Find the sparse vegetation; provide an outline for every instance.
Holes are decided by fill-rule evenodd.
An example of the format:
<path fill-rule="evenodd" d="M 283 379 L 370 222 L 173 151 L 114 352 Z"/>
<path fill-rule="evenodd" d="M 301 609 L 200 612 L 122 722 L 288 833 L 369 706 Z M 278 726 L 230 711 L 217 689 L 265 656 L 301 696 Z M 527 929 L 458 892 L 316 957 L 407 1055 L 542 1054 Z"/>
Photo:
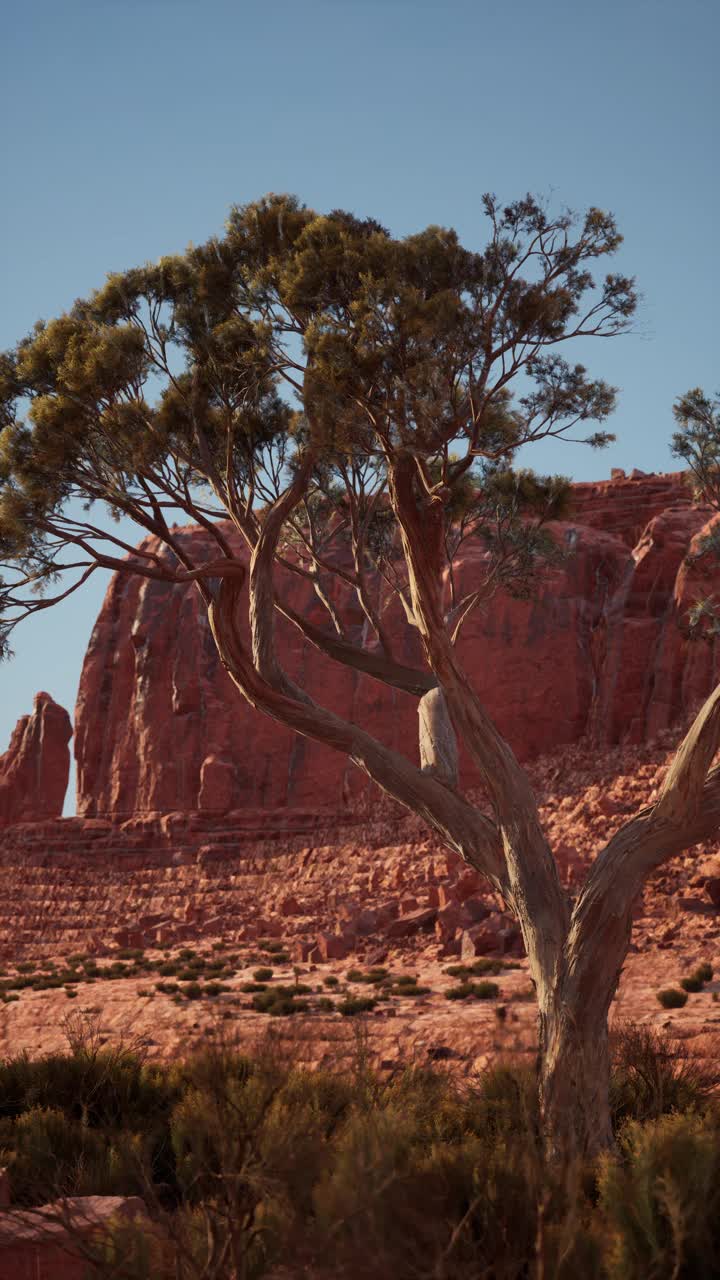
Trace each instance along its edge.
<path fill-rule="evenodd" d="M 483 1000 L 497 999 L 500 995 L 500 988 L 496 983 L 486 980 L 479 982 L 471 982 L 466 980 L 458 985 L 447 990 L 445 994 L 449 1000 L 462 1000 L 471 998 Z"/>
<path fill-rule="evenodd" d="M 336 1008 L 343 1017 L 351 1017 L 362 1013 L 369 1012 L 375 1008 L 378 1000 L 374 997 L 361 997 L 349 995 L 337 1004 Z"/>
<path fill-rule="evenodd" d="M 703 988 L 703 984 L 702 980 L 696 973 L 680 980 L 680 987 L 687 993 L 699 993 Z"/>
<path fill-rule="evenodd" d="M 30 1060 L 25 1055 L 0 1064 L 0 1161 L 8 1167 L 12 1205 L 35 1206 L 61 1195 L 140 1194 L 157 1226 L 153 1233 L 126 1223 L 98 1248 L 123 1280 L 225 1279 L 227 1270 L 213 1264 L 231 1238 L 247 1264 L 246 1275 L 258 1280 L 291 1263 L 313 1273 L 377 1280 L 434 1280 L 551 1276 L 563 1280 L 639 1280 L 716 1275 L 720 1253 L 720 1120 L 711 1080 L 682 1048 L 643 1028 L 625 1027 L 613 1037 L 612 1116 L 619 1147 L 594 1164 L 577 1165 L 570 1180 L 543 1158 L 533 1071 L 501 1065 L 464 1084 L 435 1069 L 400 1066 L 385 1079 L 371 1070 L 361 1049 L 347 1074 L 297 1069 L 268 1045 L 251 1060 L 220 1039 L 184 1062 L 152 1064 L 136 1049 L 101 1045 L 97 1031 L 77 1018 L 71 1028 L 71 1051 Z"/>
<path fill-rule="evenodd" d="M 664 1008 L 669 1009 L 682 1008 L 687 1002 L 688 996 L 686 991 L 681 990 L 677 988 L 665 988 L 657 992 L 657 998 L 659 1002 Z"/>

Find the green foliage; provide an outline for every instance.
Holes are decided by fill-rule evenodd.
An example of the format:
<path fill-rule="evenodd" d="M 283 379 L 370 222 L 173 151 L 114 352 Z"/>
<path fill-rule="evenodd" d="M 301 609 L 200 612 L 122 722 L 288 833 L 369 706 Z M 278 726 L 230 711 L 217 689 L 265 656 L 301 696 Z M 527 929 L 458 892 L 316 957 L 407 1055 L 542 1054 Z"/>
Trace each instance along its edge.
<path fill-rule="evenodd" d="M 720 1267 L 720 1137 L 717 1123 L 697 1116 L 671 1115 L 649 1123 L 630 1122 L 621 1135 L 621 1159 L 607 1159 L 599 1180 L 600 1204 L 609 1226 L 611 1244 L 608 1274 L 618 1280 L 645 1280 L 650 1276 L 698 1277 L 716 1275 Z"/>
<path fill-rule="evenodd" d="M 659 1002 L 664 1008 L 668 1009 L 681 1008 L 687 1003 L 687 993 L 676 988 L 667 988 L 658 991 L 656 995 Z"/>
<path fill-rule="evenodd" d="M 379 223 L 341 210 L 318 214 L 290 196 L 274 195 L 232 210 L 223 237 L 107 278 L 103 286 L 0 355 L 0 558 L 7 579 L 0 586 L 4 644 L 20 618 L 57 598 L 48 595 L 70 553 L 79 586 L 98 564 L 112 569 L 129 549 L 108 530 L 99 538 L 94 517 L 67 520 L 68 503 L 103 504 L 113 518 L 128 517 L 172 547 L 158 495 L 193 519 L 203 514 L 209 489 L 222 517 L 272 502 L 310 448 L 314 459 L 300 508 L 283 537 L 311 561 L 335 540 L 329 562 L 339 571 L 349 539 L 362 566 L 391 566 L 399 557 L 397 517 L 388 498 L 388 465 L 411 454 L 417 461 L 415 500 L 438 518 L 447 556 L 467 537 L 477 538 L 489 552 L 489 581 L 523 595 L 531 593 L 538 566 L 562 555 L 543 526 L 567 513 L 568 481 L 511 469 L 512 458 L 522 444 L 604 421 L 614 406 L 614 390 L 559 355 L 558 346 L 579 336 L 621 334 L 636 307 L 633 281 L 612 272 L 597 281 L 591 271 L 618 248 L 621 239 L 612 216 L 592 208 L 583 218 L 551 215 L 531 196 L 504 207 L 491 195 L 483 202 L 490 238 L 483 252 L 464 249 L 453 230 L 435 226 L 398 240 Z M 134 570 L 172 579 L 167 563 L 135 560 Z M 521 395 L 513 401 L 506 361 L 510 349 Z M 613 438 L 597 429 L 584 437 L 595 448 Z"/>
<path fill-rule="evenodd" d="M 680 986 L 682 990 L 688 993 L 697 993 L 701 991 L 703 987 L 703 980 L 696 974 L 680 979 Z"/>
<path fill-rule="evenodd" d="M 298 997 L 311 993 L 311 988 L 304 984 L 297 983 L 293 986 L 280 984 L 253 995 L 253 1007 L 259 1012 L 267 1013 L 273 1016 L 290 1016 L 298 1012 L 306 1012 L 310 1007 L 308 1002 Z"/>
<path fill-rule="evenodd" d="M 720 1123 L 708 1079 L 677 1047 L 644 1028 L 626 1028 L 612 1043 L 619 1151 L 602 1158 L 595 1168 L 578 1166 L 566 1175 L 542 1158 L 536 1083 L 532 1069 L 500 1066 L 466 1082 L 414 1065 L 380 1077 L 359 1057 L 356 1069 L 343 1074 L 295 1068 L 269 1047 L 252 1060 L 221 1042 L 182 1063 L 149 1066 L 124 1050 L 110 1051 L 78 1033 L 70 1053 L 32 1061 L 23 1056 L 3 1063 L 0 1073 L 0 1161 L 8 1166 L 13 1204 L 39 1204 L 60 1194 L 141 1194 L 162 1227 L 160 1235 L 124 1223 L 97 1245 L 128 1280 L 222 1276 L 223 1249 L 243 1260 L 246 1276 L 259 1278 L 300 1262 L 310 1274 L 463 1280 L 533 1276 L 542 1262 L 544 1274 L 566 1280 L 645 1280 L 646 1276 L 714 1276 L 720 1263 Z"/>
<path fill-rule="evenodd" d="M 616 1127 L 630 1117 L 642 1121 L 656 1119 L 668 1113 L 700 1111 L 707 1107 L 717 1090 L 719 1079 L 717 1074 L 700 1065 L 689 1053 L 685 1043 L 661 1036 L 650 1028 L 629 1025 L 618 1029 L 612 1037 L 613 1059 L 610 1090 L 611 1113 Z"/>
<path fill-rule="evenodd" d="M 500 989 L 496 983 L 486 980 L 479 982 L 472 982 L 465 980 L 458 985 L 448 989 L 445 993 L 447 999 L 454 1000 L 459 1000 L 471 998 L 485 1000 L 498 998 L 500 994 Z"/>
<path fill-rule="evenodd" d="M 363 1013 L 368 1012 L 375 1008 L 377 1001 L 375 997 L 358 997 L 349 995 L 343 1000 L 338 1003 L 336 1007 L 343 1017 L 351 1017 Z"/>

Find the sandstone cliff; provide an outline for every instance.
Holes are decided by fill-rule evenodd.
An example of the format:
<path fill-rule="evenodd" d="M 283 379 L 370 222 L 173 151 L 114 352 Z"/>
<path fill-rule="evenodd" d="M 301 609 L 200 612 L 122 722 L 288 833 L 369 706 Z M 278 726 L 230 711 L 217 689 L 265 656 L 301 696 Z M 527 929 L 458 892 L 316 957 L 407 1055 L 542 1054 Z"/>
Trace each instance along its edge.
<path fill-rule="evenodd" d="M 575 554 L 543 579 L 538 597 L 528 603 L 497 596 L 487 614 L 475 613 L 461 637 L 462 657 L 488 710 L 521 758 L 528 759 L 588 735 L 599 743 L 643 742 L 685 713 L 719 679 L 715 649 L 687 643 L 678 625 L 695 593 L 699 570 L 684 561 L 712 513 L 692 506 L 682 474 L 625 477 L 621 472 L 608 482 L 575 485 L 573 519 L 553 527 L 556 538 Z M 219 812 L 242 808 L 339 807 L 363 782 L 356 770 L 333 752 L 295 736 L 249 707 L 221 669 L 196 589 L 116 575 L 111 582 L 91 638 L 81 678 L 76 714 L 79 815 L 94 816 L 200 809 Z M 280 655 L 290 674 L 324 704 L 361 723 L 391 746 L 416 754 L 417 704 L 414 699 L 331 662 L 318 654 L 288 622 L 278 619 Z M 294 608 L 322 626 L 326 620 L 308 584 L 295 576 L 283 585 Z M 387 614 L 401 660 L 418 664 L 417 642 L 397 614 Z M 468 546 L 453 568 L 462 594 L 477 580 L 481 551 Z M 361 639 L 363 623 L 357 605 L 343 602 L 344 586 L 338 582 L 334 595 Z M 189 526 L 179 535 L 196 549 L 208 535 Z M 465 761 L 461 780 L 470 785 L 474 779 Z"/>
<path fill-rule="evenodd" d="M 72 727 L 68 713 L 45 692 L 36 694 L 32 715 L 21 717 L 14 729 L 8 750 L 0 758 L 0 828 L 17 823 L 58 817 L 62 812 L 68 781 L 70 762 L 69 742 L 72 735 Z"/>

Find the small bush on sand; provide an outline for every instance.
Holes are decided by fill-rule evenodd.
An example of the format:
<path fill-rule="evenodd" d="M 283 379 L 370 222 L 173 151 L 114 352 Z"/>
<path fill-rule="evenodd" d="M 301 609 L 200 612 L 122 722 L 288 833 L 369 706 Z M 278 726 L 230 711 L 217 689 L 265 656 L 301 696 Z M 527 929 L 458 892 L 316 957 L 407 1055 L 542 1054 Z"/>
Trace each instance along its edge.
<path fill-rule="evenodd" d="M 676 988 L 668 988 L 657 991 L 656 995 L 659 1002 L 664 1008 L 669 1009 L 681 1008 L 686 1004 L 688 998 L 687 993 Z"/>

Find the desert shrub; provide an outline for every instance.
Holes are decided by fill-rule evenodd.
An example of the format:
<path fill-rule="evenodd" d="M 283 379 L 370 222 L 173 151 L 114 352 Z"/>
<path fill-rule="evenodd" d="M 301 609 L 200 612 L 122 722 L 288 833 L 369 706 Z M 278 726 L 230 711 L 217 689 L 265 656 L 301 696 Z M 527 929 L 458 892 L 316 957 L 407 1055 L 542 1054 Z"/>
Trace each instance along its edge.
<path fill-rule="evenodd" d="M 659 1002 L 665 1009 L 682 1008 L 687 1002 L 687 993 L 676 988 L 668 988 L 657 991 L 656 995 Z"/>
<path fill-rule="evenodd" d="M 695 971 L 695 975 L 704 983 L 710 982 L 713 978 L 714 972 L 713 966 L 708 962 L 702 962 Z"/>
<path fill-rule="evenodd" d="M 701 991 L 703 987 L 703 981 L 696 973 L 681 979 L 679 984 L 683 991 L 690 993 L 697 993 Z"/>
<path fill-rule="evenodd" d="M 401 975 L 391 980 L 393 982 L 385 984 L 387 991 L 396 996 L 417 997 L 430 993 L 430 987 L 418 985 L 417 977 L 413 975 Z"/>
<path fill-rule="evenodd" d="M 8 1163 L 14 1199 L 36 1204 L 58 1194 L 141 1194 L 153 1213 L 161 1209 L 171 1238 L 167 1278 L 226 1277 L 219 1258 L 242 1258 L 246 1278 L 274 1274 L 278 1261 L 307 1273 L 353 1280 L 520 1280 L 542 1274 L 562 1280 L 634 1280 L 675 1275 L 681 1280 L 719 1274 L 720 1123 L 712 1101 L 712 1081 L 682 1050 L 646 1028 L 623 1028 L 613 1036 L 613 1105 L 620 1152 L 594 1170 L 575 1167 L 565 1179 L 542 1160 L 535 1073 L 530 1067 L 500 1065 L 462 1082 L 436 1067 L 416 1065 L 385 1074 L 370 1069 L 363 1023 L 355 1024 L 355 1069 L 342 1073 L 295 1069 L 272 1034 L 252 1060 L 221 1040 L 184 1062 L 150 1065 L 126 1049 L 109 1050 L 92 1037 L 74 1036 L 70 1053 L 30 1062 L 25 1056 L 0 1064 L 0 1163 Z M 117 1280 L 165 1280 L 166 1272 L 139 1255 Z M 294 985 L 255 994 L 300 1005 Z M 352 1003 L 375 1003 L 375 990 Z"/>
<path fill-rule="evenodd" d="M 323 980 L 325 986 L 329 988 L 333 988 L 339 986 L 339 979 L 334 975 L 327 975 Z"/>
<path fill-rule="evenodd" d="M 230 989 L 226 984 L 214 981 L 210 981 L 205 984 L 204 991 L 205 995 L 212 998 L 216 997 L 221 994 L 228 992 Z"/>
<path fill-rule="evenodd" d="M 698 1116 L 672 1115 L 648 1123 L 629 1122 L 620 1138 L 620 1157 L 605 1159 L 599 1182 L 601 1209 L 605 1216 L 611 1243 L 607 1262 L 609 1275 L 617 1280 L 645 1280 L 651 1276 L 688 1278 L 720 1275 L 720 1133 L 716 1124 Z"/>
<path fill-rule="evenodd" d="M 70 1119 L 91 1128 L 142 1129 L 163 1115 L 171 1104 L 173 1093 L 162 1070 L 144 1062 L 138 1055 L 120 1046 L 111 1049 L 91 1044 L 87 1046 L 78 1045 L 69 1053 L 48 1054 L 32 1061 L 25 1054 L 0 1063 L 0 1118 L 17 1119 L 27 1111 L 37 1108 L 59 1109 Z"/>
<path fill-rule="evenodd" d="M 351 1017 L 362 1013 L 371 1011 L 377 1005 L 377 999 L 373 997 L 362 997 L 348 996 L 336 1005 L 337 1010 L 345 1017 Z"/>
<path fill-rule="evenodd" d="M 517 964 L 484 957 L 480 957 L 471 963 L 458 963 L 446 967 L 444 971 L 448 976 L 466 979 L 476 976 L 489 975 L 498 975 L 504 970 L 518 968 Z"/>
<path fill-rule="evenodd" d="M 276 957 L 284 954 L 285 948 L 285 944 L 281 941 L 269 939 L 259 940 L 258 945 L 261 950 Z M 285 956 L 285 960 L 290 957 Z"/>
<path fill-rule="evenodd" d="M 296 998 L 303 994 L 309 994 L 311 989 L 304 984 L 297 984 L 293 986 L 281 985 L 266 990 L 253 996 L 253 1006 L 258 1012 L 267 1013 L 273 1016 L 290 1016 L 298 1012 L 306 1012 L 309 1008 L 308 1001 Z"/>
<path fill-rule="evenodd" d="M 314 1194 L 318 1233 L 324 1244 L 323 1258 L 342 1274 L 363 1277 L 396 1276 L 400 1279 L 441 1276 L 456 1280 L 490 1276 L 503 1280 L 537 1273 L 539 1203 L 556 1228 L 539 1245 L 549 1275 L 599 1277 L 598 1249 L 580 1223 L 575 1224 L 569 1242 L 562 1231 L 570 1214 L 564 1191 L 547 1175 L 541 1196 L 542 1167 L 536 1148 L 525 1134 L 515 1143 L 498 1138 L 489 1142 L 482 1111 L 481 1091 L 464 1097 L 448 1080 L 423 1070 L 404 1072 L 375 1097 L 372 1106 L 351 1107 L 332 1146 L 332 1156 Z"/>
<path fill-rule="evenodd" d="M 500 989 L 496 983 L 486 980 L 476 983 L 465 980 L 455 987 L 449 989 L 444 993 L 447 999 L 455 1000 L 472 998 L 481 1000 L 496 999 L 500 994 Z"/>
<path fill-rule="evenodd" d="M 193 1000 L 199 999 L 202 997 L 203 991 L 200 985 L 197 981 L 190 981 L 180 988 L 180 994 L 188 999 Z"/>
<path fill-rule="evenodd" d="M 262 967 L 257 969 L 253 973 L 253 978 L 255 982 L 261 983 L 265 983 L 272 979 L 274 970 L 268 967 Z"/>
<path fill-rule="evenodd" d="M 0 1160 L 8 1166 L 14 1203 L 20 1205 L 37 1205 L 60 1196 L 98 1194 L 140 1194 L 144 1181 L 140 1172 L 146 1155 L 144 1137 L 122 1133 L 111 1136 L 71 1119 L 59 1108 L 34 1107 L 26 1111 L 14 1121 L 0 1120 Z"/>
<path fill-rule="evenodd" d="M 684 1042 L 672 1040 L 647 1027 L 628 1025 L 616 1030 L 611 1037 L 612 1060 L 610 1101 L 613 1123 L 616 1128 L 629 1118 L 638 1121 L 654 1120 L 667 1113 L 703 1110 L 713 1097 L 718 1085 L 718 1075 L 699 1064 L 690 1054 Z"/>

